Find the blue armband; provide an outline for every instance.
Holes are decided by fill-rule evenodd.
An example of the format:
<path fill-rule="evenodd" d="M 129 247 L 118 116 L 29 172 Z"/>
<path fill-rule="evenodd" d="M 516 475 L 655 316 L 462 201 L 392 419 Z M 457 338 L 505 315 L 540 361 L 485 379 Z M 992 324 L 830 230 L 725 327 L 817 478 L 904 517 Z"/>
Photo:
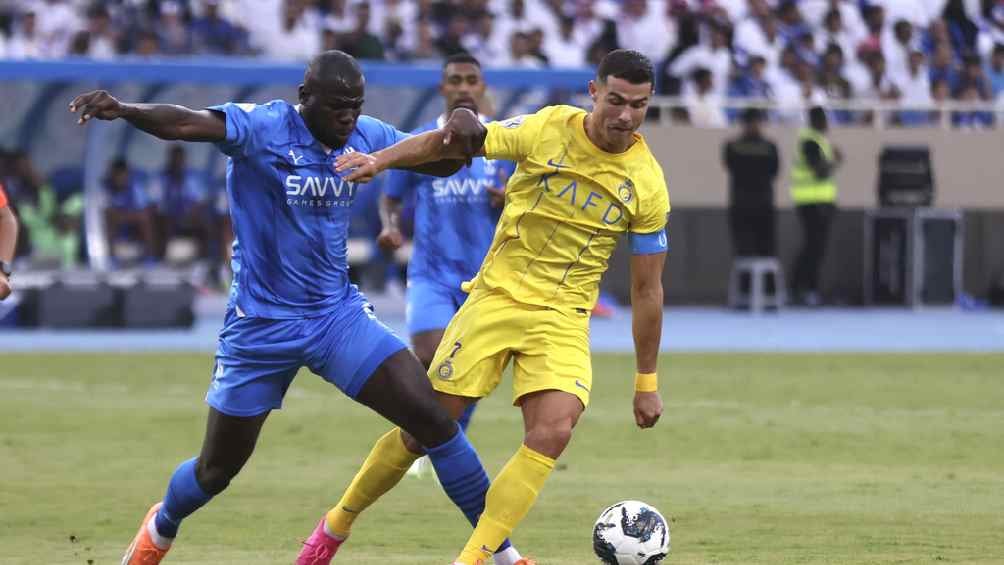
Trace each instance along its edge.
<path fill-rule="evenodd" d="M 630 233 L 629 237 L 633 255 L 646 255 L 666 252 L 668 249 L 668 238 L 665 230 L 661 230 L 657 232 L 646 234 Z"/>

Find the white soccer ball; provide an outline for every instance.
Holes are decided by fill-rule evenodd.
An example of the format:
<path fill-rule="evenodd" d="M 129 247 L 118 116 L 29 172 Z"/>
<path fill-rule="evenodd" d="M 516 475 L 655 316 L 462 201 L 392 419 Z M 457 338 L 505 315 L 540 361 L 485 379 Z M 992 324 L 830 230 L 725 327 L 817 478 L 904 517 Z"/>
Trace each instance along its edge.
<path fill-rule="evenodd" d="M 593 546 L 596 554 L 605 565 L 654 565 L 662 561 L 670 551 L 670 533 L 668 523 L 665 519 L 654 507 L 640 501 L 624 501 L 613 505 L 603 511 L 594 525 L 593 534 Z"/>

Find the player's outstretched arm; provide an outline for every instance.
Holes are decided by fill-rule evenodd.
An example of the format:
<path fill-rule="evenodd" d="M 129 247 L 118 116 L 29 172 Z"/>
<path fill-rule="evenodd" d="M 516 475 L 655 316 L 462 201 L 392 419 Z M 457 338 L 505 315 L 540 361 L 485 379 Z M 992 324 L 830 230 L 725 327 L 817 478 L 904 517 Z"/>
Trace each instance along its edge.
<path fill-rule="evenodd" d="M 657 389 L 657 365 L 661 339 L 663 299 L 662 275 L 666 252 L 649 254 L 634 254 L 631 259 L 631 297 L 633 334 L 635 345 L 637 370 L 634 409 L 636 422 L 640 428 L 649 428 L 656 424 L 663 410 L 663 404 Z"/>
<path fill-rule="evenodd" d="M 193 110 L 182 106 L 165 104 L 133 104 L 121 102 L 102 89 L 78 95 L 69 105 L 70 112 L 79 114 L 78 124 L 84 125 L 91 119 L 107 120 L 124 119 L 132 125 L 161 139 L 172 140 L 218 142 L 226 139 L 226 125 L 222 115 L 208 110 Z"/>
<path fill-rule="evenodd" d="M 407 169 L 426 174 L 442 176 L 441 172 L 450 175 L 458 169 L 451 161 L 463 160 L 468 161 L 474 157 L 484 155 L 483 146 L 488 131 L 474 113 L 464 107 L 452 111 L 450 118 L 442 128 L 407 138 L 383 150 L 370 154 L 355 152 L 339 156 L 336 160 L 336 172 L 345 173 L 344 179 L 350 181 L 367 182 L 386 169 Z M 447 163 L 440 166 L 441 161 Z"/>

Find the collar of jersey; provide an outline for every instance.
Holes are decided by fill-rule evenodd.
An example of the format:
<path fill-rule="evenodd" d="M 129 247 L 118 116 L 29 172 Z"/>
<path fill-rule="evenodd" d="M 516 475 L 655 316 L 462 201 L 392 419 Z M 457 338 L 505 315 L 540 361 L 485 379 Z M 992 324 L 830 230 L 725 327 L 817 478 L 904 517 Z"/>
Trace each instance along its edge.
<path fill-rule="evenodd" d="M 310 131 L 299 112 L 300 108 L 299 104 L 291 106 L 294 114 L 293 119 L 297 126 L 297 141 L 302 144 L 312 146 L 316 144 L 322 151 L 325 155 L 329 155 L 335 150 L 328 147 L 313 136 Z"/>

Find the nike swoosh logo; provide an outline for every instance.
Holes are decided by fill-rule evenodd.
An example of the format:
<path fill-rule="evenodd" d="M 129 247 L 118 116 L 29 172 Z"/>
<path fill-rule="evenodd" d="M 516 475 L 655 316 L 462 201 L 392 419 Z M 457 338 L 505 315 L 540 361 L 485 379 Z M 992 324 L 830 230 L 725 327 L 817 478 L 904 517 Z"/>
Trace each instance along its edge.
<path fill-rule="evenodd" d="M 552 159 L 548 159 L 547 165 L 558 169 L 564 168 L 568 168 L 571 166 L 567 166 L 560 163 L 555 163 Z"/>
<path fill-rule="evenodd" d="M 348 513 L 353 514 L 357 514 L 360 512 L 358 511 L 345 506 L 342 506 L 342 510 Z"/>
<path fill-rule="evenodd" d="M 579 380 L 575 381 L 576 386 L 577 386 L 589 392 L 590 390 L 588 387 Z"/>

